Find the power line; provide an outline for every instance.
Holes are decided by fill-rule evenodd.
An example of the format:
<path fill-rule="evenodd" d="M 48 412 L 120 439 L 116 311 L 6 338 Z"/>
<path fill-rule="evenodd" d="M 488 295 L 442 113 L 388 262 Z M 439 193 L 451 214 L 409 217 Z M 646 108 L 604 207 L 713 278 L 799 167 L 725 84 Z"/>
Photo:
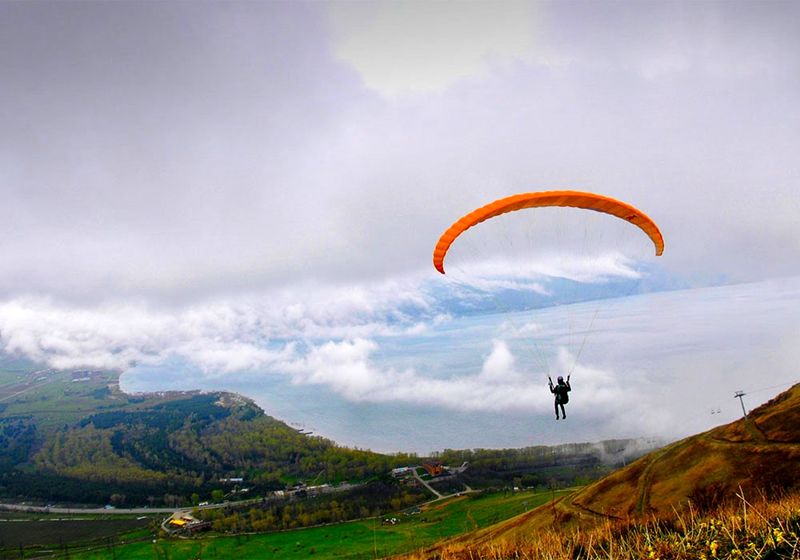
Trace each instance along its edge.
<path fill-rule="evenodd" d="M 792 385 L 796 383 L 795 381 L 791 381 L 789 382 L 785 382 L 780 384 L 774 385 L 767 387 L 760 388 L 752 390 L 749 391 L 748 394 L 751 394 L 773 389 L 787 386 L 788 385 Z"/>

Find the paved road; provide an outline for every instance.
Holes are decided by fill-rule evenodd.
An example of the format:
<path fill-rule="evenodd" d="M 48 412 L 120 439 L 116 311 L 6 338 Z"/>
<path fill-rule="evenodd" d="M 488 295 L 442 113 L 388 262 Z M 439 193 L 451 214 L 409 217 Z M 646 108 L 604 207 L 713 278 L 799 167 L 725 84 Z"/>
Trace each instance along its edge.
<path fill-rule="evenodd" d="M 481 490 L 475 490 L 462 482 L 466 490 L 464 490 L 450 494 L 443 494 L 438 491 L 428 484 L 428 482 L 420 477 L 417 472 L 417 467 L 412 467 L 411 471 L 415 479 L 436 496 L 434 499 L 419 505 L 424 505 L 444 499 L 471 493 L 479 493 Z M 453 475 L 442 477 L 436 480 L 441 480 L 449 478 L 452 478 Z M 464 472 L 462 470 L 458 472 Z"/>
<path fill-rule="evenodd" d="M 73 514 L 134 514 L 138 515 L 172 513 L 182 511 L 191 511 L 195 509 L 212 509 L 230 506 L 240 506 L 265 501 L 275 501 L 287 499 L 283 497 L 267 496 L 232 502 L 228 501 L 200 506 L 192 506 L 165 508 L 161 507 L 153 508 L 146 507 L 136 508 L 116 508 L 112 509 L 100 508 L 72 508 L 37 506 L 21 504 L 0 503 L 0 510 L 6 510 L 27 512 Z M 345 483 L 338 486 L 330 487 L 321 494 L 342 492 L 356 488 L 363 484 L 349 484 Z"/>
<path fill-rule="evenodd" d="M 226 507 L 230 505 L 244 505 L 250 503 L 261 502 L 263 498 L 256 498 L 252 499 L 234 502 L 225 502 L 217 504 L 210 504 L 202 506 L 193 506 L 165 508 L 161 507 L 153 508 L 115 508 L 111 509 L 101 508 L 73 508 L 53 507 L 0 503 L 0 510 L 6 510 L 28 512 L 48 513 L 71 514 L 135 514 L 139 515 L 148 514 L 155 514 L 172 513 L 182 511 L 191 511 L 195 509 L 210 509 Z"/>
<path fill-rule="evenodd" d="M 0 503 L 0 510 L 47 513 L 72 514 L 137 514 L 160 513 L 171 513 L 183 509 L 189 510 L 193 508 L 117 508 L 113 509 L 97 508 L 69 508 L 38 506 Z M 214 506 L 221 508 L 222 504 Z"/>
<path fill-rule="evenodd" d="M 443 498 L 443 495 L 428 484 L 428 482 L 422 479 L 417 472 L 416 467 L 412 467 L 411 470 L 413 475 L 415 479 L 436 496 L 436 499 L 440 499 Z"/>

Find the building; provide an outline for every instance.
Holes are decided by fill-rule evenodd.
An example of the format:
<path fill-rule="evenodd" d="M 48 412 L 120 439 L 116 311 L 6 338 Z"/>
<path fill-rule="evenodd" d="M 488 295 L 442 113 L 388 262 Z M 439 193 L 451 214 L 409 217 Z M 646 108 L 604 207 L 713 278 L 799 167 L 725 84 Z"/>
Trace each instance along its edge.
<path fill-rule="evenodd" d="M 440 461 L 432 461 L 423 463 L 423 467 L 431 477 L 440 476 L 444 471 L 444 467 Z"/>
<path fill-rule="evenodd" d="M 166 524 L 166 528 L 170 533 L 183 532 L 193 533 L 207 530 L 211 528 L 211 523 L 202 521 L 195 518 L 191 515 L 186 513 L 176 513 Z"/>

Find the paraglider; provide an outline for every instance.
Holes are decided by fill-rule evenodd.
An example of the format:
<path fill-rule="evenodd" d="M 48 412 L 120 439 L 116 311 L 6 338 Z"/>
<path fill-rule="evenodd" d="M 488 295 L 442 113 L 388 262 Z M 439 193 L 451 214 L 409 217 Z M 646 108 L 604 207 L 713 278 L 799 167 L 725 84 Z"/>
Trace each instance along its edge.
<path fill-rule="evenodd" d="M 522 193 L 497 200 L 473 211 L 459 219 L 446 230 L 439 239 L 433 252 L 433 265 L 440 273 L 445 274 L 444 260 L 450 247 L 457 237 L 469 228 L 489 219 L 506 213 L 529 208 L 544 207 L 569 207 L 586 209 L 611 215 L 626 220 L 640 228 L 653 242 L 657 256 L 662 254 L 664 249 L 663 236 L 654 221 L 638 209 L 628 204 L 610 197 L 592 193 L 575 191 L 542 191 L 544 192 Z"/>
<path fill-rule="evenodd" d="M 570 376 L 568 375 L 565 383 L 563 376 L 558 376 L 557 381 L 557 385 L 553 385 L 552 379 L 548 376 L 549 387 L 551 392 L 555 395 L 555 408 L 556 420 L 559 420 L 559 405 L 561 410 L 561 414 L 565 420 L 566 419 L 566 415 L 564 407 L 569 401 L 568 393 L 571 391 L 570 381 L 569 380 Z"/>
<path fill-rule="evenodd" d="M 655 222 L 643 212 L 632 205 L 610 197 L 594 193 L 566 190 L 523 193 L 514 195 L 496 200 L 470 212 L 452 224 L 439 238 L 433 253 L 433 265 L 438 272 L 445 275 L 444 262 L 450 249 L 456 239 L 468 229 L 480 223 L 504 214 L 526 209 L 550 207 L 565 207 L 589 210 L 619 218 L 639 228 L 650 240 L 654 247 L 656 256 L 662 255 L 664 248 L 663 236 Z M 560 375 L 555 386 L 548 374 L 550 391 L 555 395 L 555 407 L 556 419 L 566 418 L 564 406 L 569 400 L 568 394 L 571 390 L 569 371 L 566 380 Z"/>

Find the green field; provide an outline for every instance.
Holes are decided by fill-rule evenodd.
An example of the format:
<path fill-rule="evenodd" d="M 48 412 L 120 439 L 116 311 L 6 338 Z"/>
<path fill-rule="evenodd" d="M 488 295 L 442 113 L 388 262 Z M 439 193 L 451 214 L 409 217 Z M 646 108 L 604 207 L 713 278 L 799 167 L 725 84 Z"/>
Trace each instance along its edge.
<path fill-rule="evenodd" d="M 152 394 L 145 396 L 128 395 L 118 390 L 119 372 L 100 370 L 53 370 L 22 360 L 0 356 L 0 417 L 31 416 L 35 418 L 38 430 L 46 432 L 74 423 L 92 414 L 118 409 L 145 408 L 174 398 Z"/>
<path fill-rule="evenodd" d="M 90 380 L 73 380 L 77 376 L 72 372 L 58 372 L 51 370 L 27 370 L 20 365 L 12 367 L 6 362 L 0 364 L 0 416 L 10 417 L 31 415 L 36 418 L 38 429 L 46 432 L 77 421 L 87 415 L 100 411 L 122 407 L 128 403 L 128 396 L 116 391 L 107 390 L 109 385 L 116 385 L 119 373 L 111 372 L 93 372 Z"/>
<path fill-rule="evenodd" d="M 555 495 L 550 493 L 519 492 L 467 495 L 434 503 L 415 515 L 394 514 L 400 521 L 395 525 L 384 524 L 380 518 L 274 533 L 233 536 L 206 536 L 189 540 L 158 540 L 106 547 L 92 552 L 78 553 L 72 550 L 69 557 L 73 559 L 110 559 L 123 560 L 166 559 L 170 560 L 276 558 L 287 559 L 372 559 L 414 550 L 430 545 L 443 538 L 457 535 L 507 519 L 549 501 Z M 559 496 L 572 490 L 562 490 L 554 494 Z"/>
<path fill-rule="evenodd" d="M 71 518 L 47 518 L 40 516 L 36 519 L 16 519 L 0 518 L 0 559 L 4 558 L 2 551 L 8 549 L 16 549 L 21 546 L 27 549 L 31 549 L 35 547 L 48 547 L 76 542 L 87 543 L 113 537 L 139 529 L 146 529 L 153 523 L 148 519 L 138 520 L 134 518 L 83 519 Z"/>

